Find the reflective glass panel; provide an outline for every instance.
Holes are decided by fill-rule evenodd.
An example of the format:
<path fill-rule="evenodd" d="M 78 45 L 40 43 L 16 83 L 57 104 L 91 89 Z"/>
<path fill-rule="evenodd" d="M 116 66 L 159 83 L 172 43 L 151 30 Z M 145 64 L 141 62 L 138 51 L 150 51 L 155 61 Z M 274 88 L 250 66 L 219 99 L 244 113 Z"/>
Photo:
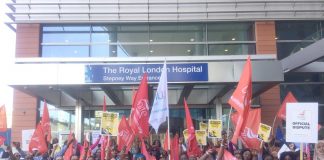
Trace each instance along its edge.
<path fill-rule="evenodd" d="M 88 57 L 89 55 L 89 46 L 42 46 L 42 57 Z"/>
<path fill-rule="evenodd" d="M 240 55 L 255 54 L 255 44 L 216 44 L 211 44 L 213 45 L 209 45 L 208 49 L 209 49 L 208 53 L 210 54 L 208 55 Z"/>
<path fill-rule="evenodd" d="M 89 43 L 90 41 L 90 34 L 88 33 L 44 33 L 43 36 L 43 43 L 77 43 Z"/>
<path fill-rule="evenodd" d="M 148 56 L 199 56 L 206 55 L 206 49 L 205 45 L 195 44 L 158 44 L 160 45 L 153 44 L 155 45 L 150 45 L 150 55 Z"/>
<path fill-rule="evenodd" d="M 254 41 L 254 23 L 252 22 L 239 22 L 231 23 L 233 22 L 228 22 L 226 23 L 209 23 L 207 24 L 208 34 L 208 41 Z"/>
<path fill-rule="evenodd" d="M 152 24 L 154 25 L 150 25 L 150 42 L 201 42 L 205 41 L 205 25 L 203 24 Z"/>
<path fill-rule="evenodd" d="M 318 32 L 321 30 L 320 23 L 319 21 L 277 21 L 276 24 L 276 35 L 278 40 L 315 40 L 320 38 L 321 36 L 321 32 Z"/>
<path fill-rule="evenodd" d="M 284 42 L 286 43 L 277 43 L 277 49 L 278 55 L 278 59 L 282 59 L 288 56 L 305 48 L 309 45 L 313 43 L 311 42 L 307 42 L 309 43 L 303 42 L 304 43 L 296 42 L 288 42 L 290 43 Z"/>

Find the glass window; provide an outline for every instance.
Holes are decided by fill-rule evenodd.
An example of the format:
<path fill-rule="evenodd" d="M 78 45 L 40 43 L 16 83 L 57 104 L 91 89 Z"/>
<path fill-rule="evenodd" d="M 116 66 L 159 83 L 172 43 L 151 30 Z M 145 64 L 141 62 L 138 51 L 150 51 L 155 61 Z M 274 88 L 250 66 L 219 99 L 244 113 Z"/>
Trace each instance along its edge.
<path fill-rule="evenodd" d="M 208 32 L 208 41 L 254 41 L 254 23 L 252 22 L 237 22 L 233 23 L 227 22 L 229 23 L 211 23 L 207 24 Z"/>
<path fill-rule="evenodd" d="M 321 32 L 319 32 L 321 29 L 321 25 L 319 21 L 277 21 L 276 24 L 276 35 L 278 40 L 316 40 L 320 38 L 321 36 Z"/>
<path fill-rule="evenodd" d="M 161 44 L 157 45 L 153 44 L 155 45 L 150 45 L 150 56 L 199 56 L 206 55 L 206 49 L 205 45 L 195 44 Z"/>
<path fill-rule="evenodd" d="M 209 48 L 209 55 L 240 55 L 255 54 L 255 44 L 212 44 L 214 45 L 209 45 L 208 50 Z"/>
<path fill-rule="evenodd" d="M 311 42 L 302 42 L 304 43 L 296 42 L 284 42 L 282 43 L 277 43 L 277 45 L 278 59 L 280 60 L 290 55 L 303 49 L 304 48 L 305 48 L 309 45 L 313 43 Z"/>
<path fill-rule="evenodd" d="M 88 33 L 44 33 L 43 36 L 43 43 L 89 43 L 90 41 L 90 34 Z"/>
<path fill-rule="evenodd" d="M 42 57 L 88 57 L 89 55 L 89 46 L 42 46 Z"/>
<path fill-rule="evenodd" d="M 148 42 L 149 40 L 149 35 L 148 30 L 149 26 L 147 25 L 121 25 L 117 27 L 117 41 L 120 42 Z"/>
<path fill-rule="evenodd" d="M 150 25 L 150 42 L 201 42 L 205 41 L 205 25 L 203 24 L 152 24 L 154 25 Z"/>

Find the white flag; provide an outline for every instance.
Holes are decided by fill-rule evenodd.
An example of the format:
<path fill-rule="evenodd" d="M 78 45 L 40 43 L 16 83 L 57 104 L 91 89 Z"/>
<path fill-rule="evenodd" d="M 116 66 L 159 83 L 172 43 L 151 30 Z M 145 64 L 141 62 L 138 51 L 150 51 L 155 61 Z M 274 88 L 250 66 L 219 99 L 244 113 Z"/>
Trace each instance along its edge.
<path fill-rule="evenodd" d="M 166 117 L 169 117 L 168 97 L 167 77 L 167 75 L 166 62 L 164 62 L 163 68 L 158 86 L 156 93 L 156 95 L 154 101 L 149 119 L 149 122 L 156 132 L 157 134 L 158 132 L 159 126 L 164 122 L 166 121 Z"/>

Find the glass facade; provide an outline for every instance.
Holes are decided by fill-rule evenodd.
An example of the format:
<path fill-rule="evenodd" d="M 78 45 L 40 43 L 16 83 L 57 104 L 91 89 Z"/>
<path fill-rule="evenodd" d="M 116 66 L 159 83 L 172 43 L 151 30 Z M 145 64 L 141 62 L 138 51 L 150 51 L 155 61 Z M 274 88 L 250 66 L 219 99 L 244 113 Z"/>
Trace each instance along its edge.
<path fill-rule="evenodd" d="M 214 55 L 227 55 L 250 54 L 255 54 L 254 22 L 220 22 L 218 23 L 192 23 L 148 24 L 131 24 L 75 25 L 44 25 L 42 28 L 42 44 L 41 42 L 42 57 L 135 57 L 158 56 L 191 56 Z"/>
<path fill-rule="evenodd" d="M 324 21 L 277 21 L 276 24 L 277 48 L 278 50 L 278 59 L 282 59 L 305 48 L 309 45 L 323 38 L 324 38 Z M 281 100 L 282 102 L 289 91 L 293 93 L 297 100 L 301 102 L 317 102 L 320 104 L 324 104 L 324 89 L 323 87 L 324 77 L 323 73 L 314 73 L 308 72 L 304 73 L 300 72 L 290 72 L 285 74 L 285 82 L 280 84 L 280 92 Z M 323 115 L 324 111 L 320 106 L 319 111 L 319 115 Z M 324 118 L 320 118 L 323 116 L 319 116 L 319 121 L 324 123 Z"/>
<path fill-rule="evenodd" d="M 324 22 L 322 21 L 277 21 L 276 24 L 276 35 L 277 43 L 278 55 L 278 59 L 282 59 L 300 50 L 301 50 L 311 44 L 324 37 Z"/>

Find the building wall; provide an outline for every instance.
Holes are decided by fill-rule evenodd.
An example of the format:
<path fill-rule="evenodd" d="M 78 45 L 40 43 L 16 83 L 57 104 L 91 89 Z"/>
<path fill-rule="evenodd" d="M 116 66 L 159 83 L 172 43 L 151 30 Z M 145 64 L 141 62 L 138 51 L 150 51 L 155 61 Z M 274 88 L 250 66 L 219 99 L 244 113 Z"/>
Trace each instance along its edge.
<path fill-rule="evenodd" d="M 276 36 L 275 29 L 275 22 L 273 21 L 257 21 L 255 24 L 256 46 L 256 54 L 272 54 L 277 53 L 276 43 L 275 34 Z M 276 114 L 280 107 L 280 90 L 279 85 L 276 85 L 260 95 L 260 103 L 262 108 L 261 115 L 261 122 L 269 125 L 273 125 L 272 124 Z"/>
<path fill-rule="evenodd" d="M 37 98 L 17 90 L 14 90 L 13 107 L 12 130 L 12 141 L 16 141 L 21 142 L 22 130 L 27 129 L 34 129 L 36 125 L 37 113 Z M 19 58 L 35 57 L 39 57 L 40 28 L 40 24 L 18 24 L 16 34 L 16 57 Z"/>

